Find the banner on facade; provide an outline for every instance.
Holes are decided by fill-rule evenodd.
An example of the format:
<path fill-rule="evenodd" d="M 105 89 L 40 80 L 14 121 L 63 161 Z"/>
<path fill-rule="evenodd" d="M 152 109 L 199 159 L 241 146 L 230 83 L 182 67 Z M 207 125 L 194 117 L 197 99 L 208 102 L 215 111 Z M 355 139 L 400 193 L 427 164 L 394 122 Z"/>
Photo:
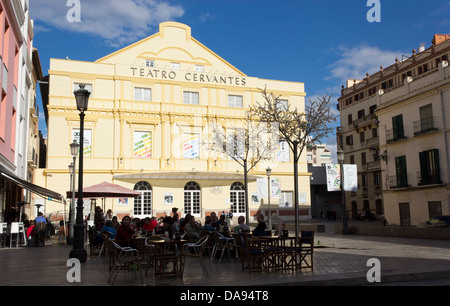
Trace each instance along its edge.
<path fill-rule="evenodd" d="M 343 171 L 344 187 L 344 191 L 351 191 L 356 192 L 357 190 L 357 165 L 343 165 Z"/>
<path fill-rule="evenodd" d="M 341 184 L 340 173 L 340 165 L 338 164 L 326 164 L 326 170 L 327 186 L 327 190 L 330 191 L 341 191 L 340 184 Z"/>

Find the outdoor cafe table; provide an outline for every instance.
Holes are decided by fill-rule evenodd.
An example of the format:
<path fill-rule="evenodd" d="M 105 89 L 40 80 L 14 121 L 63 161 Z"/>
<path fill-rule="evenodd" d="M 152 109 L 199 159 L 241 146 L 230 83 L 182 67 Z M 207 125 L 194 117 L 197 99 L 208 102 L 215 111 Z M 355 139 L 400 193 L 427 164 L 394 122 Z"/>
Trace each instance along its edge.
<path fill-rule="evenodd" d="M 161 280 L 163 276 L 169 275 L 183 277 L 184 264 L 183 263 L 183 245 L 190 241 L 182 239 L 178 240 L 174 239 L 161 239 L 159 240 L 149 240 L 149 244 L 150 243 L 154 244 L 156 249 L 155 256 L 155 277 L 159 276 Z M 172 271 L 168 272 L 163 271 L 166 263 L 172 263 L 173 265 Z"/>
<path fill-rule="evenodd" d="M 274 235 L 268 236 L 252 236 L 252 239 L 259 239 L 263 241 L 264 248 L 264 252 L 267 254 L 266 259 L 266 263 L 267 269 L 271 269 L 275 271 L 282 270 L 295 269 L 296 259 L 296 237 L 289 237 Z"/>

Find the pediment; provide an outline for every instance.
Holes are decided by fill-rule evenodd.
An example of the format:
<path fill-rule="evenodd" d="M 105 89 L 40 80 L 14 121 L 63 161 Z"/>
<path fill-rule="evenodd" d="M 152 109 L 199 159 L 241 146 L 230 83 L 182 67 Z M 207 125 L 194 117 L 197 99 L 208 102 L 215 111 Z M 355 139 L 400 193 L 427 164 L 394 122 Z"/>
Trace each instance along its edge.
<path fill-rule="evenodd" d="M 191 36 L 191 28 L 184 24 L 173 22 L 165 22 L 160 24 L 160 31 L 155 34 L 106 56 L 96 61 L 98 63 L 125 65 L 137 67 L 145 67 L 145 60 L 154 60 L 156 66 L 162 68 L 170 66 L 170 62 L 178 62 L 186 71 L 195 69 L 195 65 L 201 65 L 205 66 L 205 71 L 213 71 L 218 74 L 229 75 L 244 76 L 246 75 Z"/>

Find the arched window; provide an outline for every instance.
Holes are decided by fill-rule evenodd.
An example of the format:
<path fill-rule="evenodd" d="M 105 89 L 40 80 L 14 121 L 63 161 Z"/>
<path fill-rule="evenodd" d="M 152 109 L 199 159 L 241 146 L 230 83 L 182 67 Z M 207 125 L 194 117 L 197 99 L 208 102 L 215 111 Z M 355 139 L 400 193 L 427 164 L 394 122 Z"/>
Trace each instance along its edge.
<path fill-rule="evenodd" d="M 184 213 L 186 214 L 190 214 L 196 217 L 200 217 L 201 215 L 201 189 L 198 183 L 191 181 L 184 186 Z"/>
<path fill-rule="evenodd" d="M 245 186 L 240 182 L 234 182 L 230 187 L 230 205 L 231 210 L 234 215 L 238 215 L 240 214 L 244 215 L 246 210 L 245 207 Z"/>
<path fill-rule="evenodd" d="M 142 193 L 142 195 L 135 198 L 134 202 L 134 206 L 133 217 L 141 218 L 150 217 L 152 216 L 152 188 L 149 183 L 144 181 L 139 181 L 141 182 L 136 183 L 133 189 Z"/>

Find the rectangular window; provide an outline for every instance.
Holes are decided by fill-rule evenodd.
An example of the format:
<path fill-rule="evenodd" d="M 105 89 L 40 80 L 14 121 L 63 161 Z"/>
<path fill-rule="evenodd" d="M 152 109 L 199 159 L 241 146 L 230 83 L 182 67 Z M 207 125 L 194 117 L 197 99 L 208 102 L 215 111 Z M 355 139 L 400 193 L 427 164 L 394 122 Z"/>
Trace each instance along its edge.
<path fill-rule="evenodd" d="M 396 176 L 396 180 L 397 188 L 403 187 L 407 187 L 408 185 L 407 169 L 406 160 L 406 156 L 400 156 L 395 158 Z"/>
<path fill-rule="evenodd" d="M 151 101 L 151 89 L 147 88 L 143 88 L 135 87 L 135 100 L 138 101 Z"/>
<path fill-rule="evenodd" d="M 421 130 L 419 131 L 423 132 L 431 130 L 434 128 L 433 112 L 432 108 L 432 104 L 428 104 L 428 105 L 421 107 L 419 111 L 420 111 L 420 126 Z"/>
<path fill-rule="evenodd" d="M 239 95 L 228 95 L 228 107 L 241 108 L 243 107 L 243 97 Z"/>
<path fill-rule="evenodd" d="M 183 103 L 185 104 L 198 105 L 199 103 L 199 93 L 197 92 L 184 91 L 183 94 Z"/>
<path fill-rule="evenodd" d="M 134 131 L 133 148 L 133 156 L 135 157 L 152 158 L 152 133 L 149 131 Z"/>
<path fill-rule="evenodd" d="M 361 119 L 365 117 L 365 111 L 364 110 L 360 110 L 359 112 L 358 110 L 358 119 Z"/>
<path fill-rule="evenodd" d="M 351 135 L 349 136 L 347 136 L 346 139 L 346 144 L 349 145 L 353 145 L 353 136 Z"/>
<path fill-rule="evenodd" d="M 280 197 L 279 200 L 279 207 L 282 208 L 292 208 L 293 206 L 293 192 L 291 191 L 281 191 Z"/>
<path fill-rule="evenodd" d="M 172 62 L 171 65 L 171 69 L 174 70 L 179 70 L 180 68 L 180 63 L 176 62 Z"/>
<path fill-rule="evenodd" d="M 362 145 L 365 141 L 365 132 L 363 131 L 361 132 L 360 133 L 360 142 Z"/>
<path fill-rule="evenodd" d="M 145 62 L 146 67 L 155 67 L 155 62 L 156 61 L 152 60 L 147 59 Z"/>
<path fill-rule="evenodd" d="M 204 72 L 204 65 L 195 65 L 195 71 L 198 72 Z"/>
<path fill-rule="evenodd" d="M 278 99 L 277 102 L 278 102 L 277 105 L 278 110 L 285 111 L 289 110 L 288 109 L 288 100 L 284 99 Z"/>
<path fill-rule="evenodd" d="M 403 116 L 401 115 L 399 115 L 392 118 L 393 132 L 393 140 L 403 139 L 404 137 L 403 120 Z"/>
<path fill-rule="evenodd" d="M 92 97 L 92 88 L 93 90 L 92 84 L 86 83 L 74 83 L 73 86 L 73 91 L 79 90 L 80 89 L 80 85 L 83 84 L 85 85 L 84 89 L 89 91 L 91 93 L 90 97 Z"/>
<path fill-rule="evenodd" d="M 366 154 L 364 151 L 362 154 L 361 152 L 361 157 L 362 165 L 365 165 L 367 161 L 366 160 Z"/>
<path fill-rule="evenodd" d="M 349 114 L 348 117 L 348 125 L 351 125 L 353 122 L 352 118 L 352 114 Z"/>
<path fill-rule="evenodd" d="M 441 183 L 440 173 L 439 154 L 439 149 L 434 149 L 426 151 L 422 152 L 419 152 L 420 170 L 420 176 L 419 185 L 437 184 Z"/>
<path fill-rule="evenodd" d="M 377 185 L 381 185 L 381 177 L 380 172 L 375 172 L 374 175 L 374 184 Z"/>

